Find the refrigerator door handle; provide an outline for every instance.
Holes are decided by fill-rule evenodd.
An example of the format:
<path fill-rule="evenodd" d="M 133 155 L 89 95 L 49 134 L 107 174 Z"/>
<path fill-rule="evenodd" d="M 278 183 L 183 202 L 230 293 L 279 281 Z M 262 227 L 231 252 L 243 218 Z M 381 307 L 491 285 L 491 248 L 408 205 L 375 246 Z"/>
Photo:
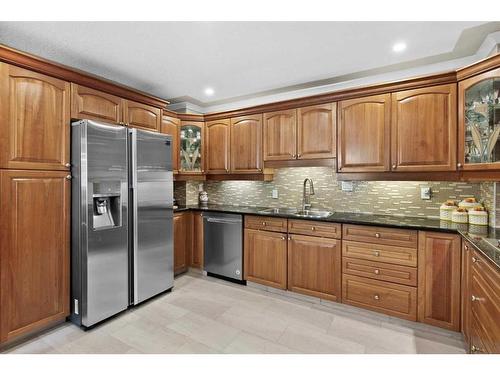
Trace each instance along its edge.
<path fill-rule="evenodd" d="M 130 193 L 133 201 L 129 203 L 132 213 L 132 218 L 131 229 L 132 233 L 133 253 L 133 280 L 134 278 L 133 287 L 133 302 L 137 303 L 138 293 L 137 279 L 137 266 L 138 238 L 138 215 L 137 192 L 137 132 L 133 129 L 129 130 L 131 143 L 130 152 L 131 173 L 130 176 Z"/>

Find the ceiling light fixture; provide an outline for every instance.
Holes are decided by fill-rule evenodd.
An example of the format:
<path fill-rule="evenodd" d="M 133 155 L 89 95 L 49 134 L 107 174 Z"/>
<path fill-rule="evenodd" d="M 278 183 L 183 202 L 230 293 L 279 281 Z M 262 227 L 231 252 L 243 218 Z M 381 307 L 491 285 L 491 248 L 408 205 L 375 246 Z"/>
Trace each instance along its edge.
<path fill-rule="evenodd" d="M 215 92 L 213 88 L 208 87 L 207 89 L 206 87 L 204 91 L 205 95 L 210 96 L 214 95 Z"/>
<path fill-rule="evenodd" d="M 405 50 L 407 46 L 406 43 L 402 42 L 398 42 L 393 45 L 393 51 L 396 52 L 401 52 Z"/>

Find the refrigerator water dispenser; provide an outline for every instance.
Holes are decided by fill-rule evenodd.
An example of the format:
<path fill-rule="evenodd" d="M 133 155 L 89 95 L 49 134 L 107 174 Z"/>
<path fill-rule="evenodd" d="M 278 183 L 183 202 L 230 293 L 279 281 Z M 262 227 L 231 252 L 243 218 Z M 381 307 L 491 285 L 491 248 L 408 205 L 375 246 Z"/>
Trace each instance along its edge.
<path fill-rule="evenodd" d="M 106 183 L 94 183 L 93 206 L 93 229 L 98 230 L 107 229 L 121 226 L 121 201 L 120 182 L 108 182 Z"/>

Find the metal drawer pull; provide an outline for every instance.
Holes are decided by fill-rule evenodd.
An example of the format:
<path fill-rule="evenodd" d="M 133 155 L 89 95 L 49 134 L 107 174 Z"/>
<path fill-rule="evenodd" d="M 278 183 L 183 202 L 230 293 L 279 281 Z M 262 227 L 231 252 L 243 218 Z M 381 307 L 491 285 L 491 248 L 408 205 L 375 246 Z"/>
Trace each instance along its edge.
<path fill-rule="evenodd" d="M 262 222 L 262 225 L 265 226 L 266 226 L 266 222 Z"/>
<path fill-rule="evenodd" d="M 374 272 L 374 274 L 379 275 L 380 271 L 377 269 L 375 269 Z"/>
<path fill-rule="evenodd" d="M 466 244 L 464 247 L 467 252 L 469 249 L 469 248 Z"/>
<path fill-rule="evenodd" d="M 380 256 L 380 252 L 378 251 L 374 251 L 374 256 L 379 257 Z"/>
<path fill-rule="evenodd" d="M 482 299 L 482 298 L 472 295 L 471 300 L 471 301 L 475 302 L 476 301 L 481 301 Z"/>
<path fill-rule="evenodd" d="M 474 257 L 471 258 L 473 263 L 479 263 L 479 259 Z"/>
<path fill-rule="evenodd" d="M 317 229 L 313 226 L 312 228 L 311 226 L 311 230 L 314 231 Z"/>
<path fill-rule="evenodd" d="M 471 353 L 483 352 L 482 351 L 479 347 L 478 347 L 474 345 L 472 345 L 471 348 Z"/>
<path fill-rule="evenodd" d="M 380 233 L 376 233 L 375 236 L 376 238 L 380 238 Z"/>
<path fill-rule="evenodd" d="M 376 294 L 372 297 L 376 300 L 379 300 L 380 298 L 381 297 L 377 294 Z"/>
<path fill-rule="evenodd" d="M 284 240 L 287 238 L 284 236 L 282 236 L 281 239 Z"/>

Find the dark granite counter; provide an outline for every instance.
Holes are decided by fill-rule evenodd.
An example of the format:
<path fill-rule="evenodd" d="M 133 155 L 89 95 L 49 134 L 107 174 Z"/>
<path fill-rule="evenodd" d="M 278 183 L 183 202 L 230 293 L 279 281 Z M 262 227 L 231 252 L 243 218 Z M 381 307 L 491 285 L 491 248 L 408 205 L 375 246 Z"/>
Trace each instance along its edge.
<path fill-rule="evenodd" d="M 343 212 L 336 212 L 325 218 L 303 218 L 292 214 L 282 213 L 265 213 L 261 212 L 269 207 L 258 207 L 223 205 L 210 205 L 206 206 L 194 205 L 180 206 L 173 212 L 180 212 L 188 210 L 244 214 L 279 217 L 296 219 L 321 221 L 348 224 L 354 224 L 389 227 L 419 230 L 427 230 L 461 234 L 466 239 L 472 243 L 476 248 L 480 252 L 500 268 L 500 249 L 497 245 L 500 238 L 500 230 L 497 230 L 482 226 L 470 226 L 466 224 L 457 224 L 437 219 L 383 215 L 367 214 Z"/>

